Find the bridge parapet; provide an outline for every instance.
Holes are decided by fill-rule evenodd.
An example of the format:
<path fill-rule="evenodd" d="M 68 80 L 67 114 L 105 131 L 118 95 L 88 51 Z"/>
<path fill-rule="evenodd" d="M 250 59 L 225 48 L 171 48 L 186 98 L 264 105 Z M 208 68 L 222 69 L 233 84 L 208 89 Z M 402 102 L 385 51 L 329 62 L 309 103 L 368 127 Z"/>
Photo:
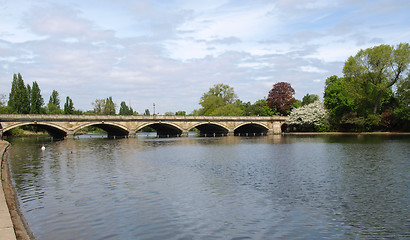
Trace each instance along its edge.
<path fill-rule="evenodd" d="M 55 121 L 67 121 L 71 120 L 76 121 L 84 121 L 103 120 L 118 121 L 159 120 L 178 120 L 185 121 L 189 120 L 198 121 L 287 121 L 289 117 L 279 116 L 189 116 L 191 115 L 183 116 L 153 115 L 147 116 L 140 115 L 136 116 L 132 115 L 131 116 L 121 115 L 71 115 L 31 114 L 0 114 L 0 121 L 16 121 L 21 120 L 25 121 L 30 120 Z"/>

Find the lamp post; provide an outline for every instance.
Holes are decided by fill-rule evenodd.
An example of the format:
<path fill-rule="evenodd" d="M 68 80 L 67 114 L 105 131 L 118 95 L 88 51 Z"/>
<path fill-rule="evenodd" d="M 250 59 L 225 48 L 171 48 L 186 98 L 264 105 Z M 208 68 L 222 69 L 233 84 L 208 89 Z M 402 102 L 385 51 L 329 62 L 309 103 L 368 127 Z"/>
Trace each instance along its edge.
<path fill-rule="evenodd" d="M 155 103 L 153 103 L 153 115 L 155 115 Z"/>

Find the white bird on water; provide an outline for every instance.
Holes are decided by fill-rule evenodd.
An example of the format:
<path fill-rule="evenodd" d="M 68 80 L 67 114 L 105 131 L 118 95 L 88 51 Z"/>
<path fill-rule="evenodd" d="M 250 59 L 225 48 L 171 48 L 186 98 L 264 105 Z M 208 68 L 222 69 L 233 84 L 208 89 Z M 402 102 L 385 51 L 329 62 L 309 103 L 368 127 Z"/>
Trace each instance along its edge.
<path fill-rule="evenodd" d="M 43 151 L 46 149 L 44 145 L 44 143 L 41 148 L 42 152 Z"/>

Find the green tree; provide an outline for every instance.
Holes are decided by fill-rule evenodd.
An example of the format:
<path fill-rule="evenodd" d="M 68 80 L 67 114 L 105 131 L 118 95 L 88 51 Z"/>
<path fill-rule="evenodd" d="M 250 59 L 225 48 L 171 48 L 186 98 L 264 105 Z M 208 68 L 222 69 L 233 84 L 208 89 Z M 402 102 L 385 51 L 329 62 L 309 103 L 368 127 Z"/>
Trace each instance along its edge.
<path fill-rule="evenodd" d="M 186 111 L 177 111 L 175 114 L 175 115 L 180 116 L 185 116 L 186 115 Z"/>
<path fill-rule="evenodd" d="M 302 101 L 301 106 L 304 106 L 315 102 L 319 100 L 319 96 L 314 94 L 307 94 L 303 97 Z"/>
<path fill-rule="evenodd" d="M 244 113 L 240 106 L 238 104 L 232 103 L 234 104 L 228 104 L 217 108 L 212 112 L 212 116 L 243 116 Z"/>
<path fill-rule="evenodd" d="M 394 128 L 399 130 L 410 131 L 410 74 L 409 72 L 407 78 L 404 79 L 398 83 L 398 85 L 396 93 L 397 106 L 394 110 L 393 112 L 394 120 L 393 126 Z"/>
<path fill-rule="evenodd" d="M 111 96 L 109 97 L 105 100 L 104 110 L 104 114 L 107 115 L 115 115 L 116 111 L 115 109 L 116 107 L 115 103 L 113 101 Z"/>
<path fill-rule="evenodd" d="M 106 101 L 105 99 L 97 99 L 92 103 L 90 103 L 94 106 L 93 110 L 95 114 L 102 115 L 104 114 L 104 109 Z"/>
<path fill-rule="evenodd" d="M 360 106 L 364 111 L 375 114 L 381 110 L 382 103 L 388 95 L 385 93 L 392 89 L 392 86 L 401 80 L 409 67 L 410 61 L 410 47 L 408 43 L 400 43 L 395 49 L 394 46 L 384 45 L 377 46 L 363 50 L 361 50 L 354 56 L 349 57 L 344 66 L 343 71 L 345 77 L 346 89 L 350 96 L 354 101 L 356 105 Z"/>
<path fill-rule="evenodd" d="M 30 91 L 30 113 L 33 114 L 38 114 L 43 113 L 43 109 L 42 108 L 44 104 L 44 101 L 41 95 L 41 91 L 36 81 L 34 81 L 32 87 Z"/>
<path fill-rule="evenodd" d="M 142 115 L 146 116 L 150 116 L 151 115 L 149 109 L 145 109 L 144 114 Z"/>
<path fill-rule="evenodd" d="M 9 95 L 9 99 L 8 104 L 12 113 L 23 114 L 27 114 L 29 113 L 30 105 L 30 100 L 27 88 L 26 87 L 23 79 L 20 73 L 13 75 L 13 79 L 11 91 Z"/>
<path fill-rule="evenodd" d="M 74 114 L 75 111 L 72 99 L 68 96 L 66 97 L 66 101 L 64 105 L 64 114 Z"/>
<path fill-rule="evenodd" d="M 267 103 L 265 99 L 260 99 L 262 100 L 258 100 L 253 104 L 250 103 L 250 102 L 243 104 L 243 107 L 244 115 L 249 116 L 270 116 L 275 115 L 276 111 L 274 111 L 267 106 Z"/>
<path fill-rule="evenodd" d="M 120 105 L 119 115 L 133 115 L 133 111 L 134 112 L 132 108 L 127 106 L 125 102 L 126 101 L 122 101 Z"/>
<path fill-rule="evenodd" d="M 214 111 L 218 108 L 224 107 L 229 104 L 233 104 L 237 101 L 237 96 L 235 93 L 233 88 L 228 85 L 222 84 L 216 84 L 206 93 L 204 93 L 200 100 L 200 104 L 202 107 L 198 112 L 199 115 L 214 115 Z M 215 113 L 222 114 L 223 110 L 219 110 Z M 225 110 L 230 109 L 234 109 L 232 107 L 224 108 Z"/>
<path fill-rule="evenodd" d="M 325 83 L 324 98 L 324 103 L 329 112 L 330 117 L 334 124 L 338 124 L 341 120 L 344 115 L 355 111 L 356 109 L 354 106 L 353 100 L 350 98 L 348 93 L 344 87 L 345 86 L 345 82 L 344 78 L 340 78 L 335 75 L 328 78 Z"/>
<path fill-rule="evenodd" d="M 53 90 L 51 95 L 49 99 L 49 101 L 47 107 L 47 113 L 52 114 L 61 114 L 60 104 L 59 93 L 55 90 Z"/>
<path fill-rule="evenodd" d="M 8 106 L 7 108 L 6 101 L 6 95 L 2 94 L 0 94 L 0 114 L 5 114 L 9 113 Z"/>

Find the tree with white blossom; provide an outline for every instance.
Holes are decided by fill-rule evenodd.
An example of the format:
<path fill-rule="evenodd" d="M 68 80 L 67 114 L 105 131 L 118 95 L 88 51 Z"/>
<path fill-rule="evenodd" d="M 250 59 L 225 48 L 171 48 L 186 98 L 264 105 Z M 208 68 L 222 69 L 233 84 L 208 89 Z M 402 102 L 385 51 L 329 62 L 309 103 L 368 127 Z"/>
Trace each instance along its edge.
<path fill-rule="evenodd" d="M 298 108 L 292 109 L 290 115 L 289 124 L 301 131 L 326 131 L 327 127 L 326 128 L 326 124 L 328 117 L 328 113 L 324 105 L 321 101 L 316 101 L 312 103 Z"/>

